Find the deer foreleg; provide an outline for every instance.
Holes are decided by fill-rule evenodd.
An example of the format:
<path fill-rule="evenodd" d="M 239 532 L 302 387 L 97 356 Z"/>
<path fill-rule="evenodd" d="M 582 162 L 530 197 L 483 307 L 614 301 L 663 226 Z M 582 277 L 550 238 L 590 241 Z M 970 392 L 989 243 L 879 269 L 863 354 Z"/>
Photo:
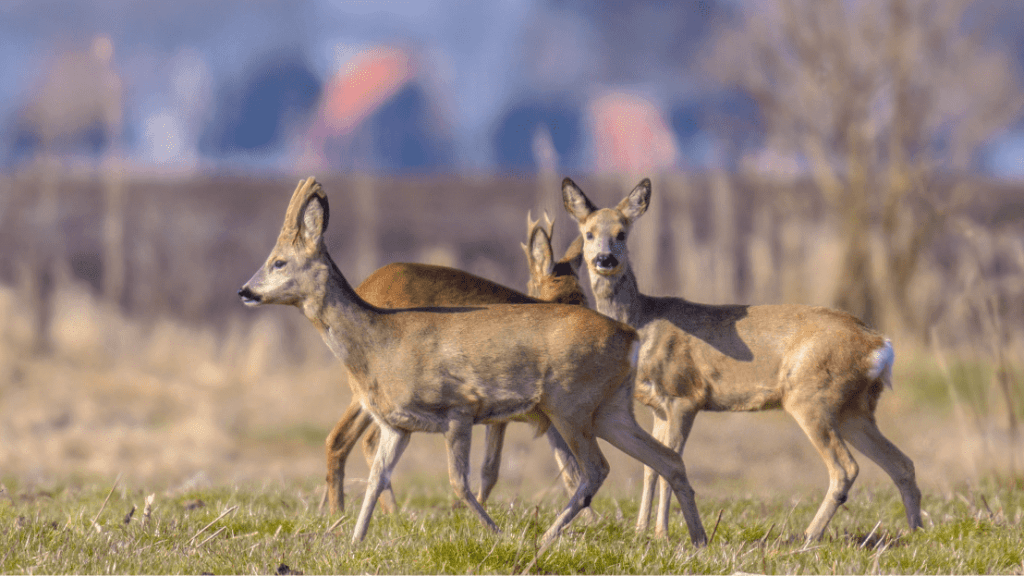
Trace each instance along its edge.
<path fill-rule="evenodd" d="M 380 439 L 380 428 L 373 424 L 363 438 L 363 452 L 368 466 L 372 466 Z M 397 502 L 390 479 L 386 485 L 384 491 L 381 495 L 379 502 L 385 512 L 390 513 L 396 512 L 398 508 Z"/>
<path fill-rule="evenodd" d="M 648 529 L 655 491 L 658 478 L 657 474 L 650 466 L 644 465 L 644 474 L 641 492 L 641 501 L 636 524 L 636 530 L 641 533 Z M 653 410 L 653 418 L 652 436 L 658 441 L 664 443 L 668 420 L 657 410 Z"/>
<path fill-rule="evenodd" d="M 388 484 L 395 465 L 408 444 L 411 433 L 406 431 L 400 430 L 378 420 L 376 424 L 380 425 L 381 434 L 376 456 L 370 471 L 366 492 L 353 535 L 353 544 L 357 544 L 365 537 L 374 508 L 378 498 Z"/>
<path fill-rule="evenodd" d="M 673 401 L 670 406 L 669 417 L 666 424 L 665 435 L 658 439 L 682 458 L 684 447 L 696 417 L 697 411 L 685 406 L 681 401 Z M 669 534 L 669 516 L 672 496 L 671 487 L 665 477 L 660 477 L 658 484 L 658 504 L 655 534 L 659 537 L 667 538 Z"/>

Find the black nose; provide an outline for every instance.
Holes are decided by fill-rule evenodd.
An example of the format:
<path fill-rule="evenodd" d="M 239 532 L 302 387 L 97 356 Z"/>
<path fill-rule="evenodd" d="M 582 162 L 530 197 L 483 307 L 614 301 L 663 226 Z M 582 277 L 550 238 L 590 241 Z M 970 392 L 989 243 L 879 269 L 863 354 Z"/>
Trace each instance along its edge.
<path fill-rule="evenodd" d="M 618 262 L 614 255 L 608 254 L 601 254 L 595 258 L 595 263 L 599 268 L 612 269 L 618 266 Z"/>
<path fill-rule="evenodd" d="M 247 287 L 243 287 L 237 291 L 238 296 L 244 301 L 253 302 L 260 302 L 260 296 L 254 293 Z"/>

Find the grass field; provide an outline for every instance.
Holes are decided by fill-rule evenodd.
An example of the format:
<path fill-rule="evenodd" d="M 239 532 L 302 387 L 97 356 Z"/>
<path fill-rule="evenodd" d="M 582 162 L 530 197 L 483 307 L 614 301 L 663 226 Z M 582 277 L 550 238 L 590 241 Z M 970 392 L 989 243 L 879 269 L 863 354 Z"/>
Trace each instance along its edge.
<path fill-rule="evenodd" d="M 839 511 L 822 542 L 805 546 L 800 532 L 816 510 L 818 492 L 797 498 L 744 496 L 700 500 L 701 513 L 713 538 L 708 548 L 696 549 L 689 544 L 679 513 L 674 515 L 670 542 L 634 532 L 635 499 L 600 497 L 594 501 L 595 519 L 574 522 L 552 548 L 535 561 L 538 538 L 556 513 L 556 503 L 496 500 L 488 507 L 503 531 L 496 535 L 486 532 L 468 509 L 456 504 L 445 482 L 435 482 L 401 497 L 402 514 L 376 514 L 366 541 L 354 548 L 349 542 L 355 510 L 334 517 L 318 511 L 320 486 L 296 483 L 225 487 L 157 493 L 146 510 L 147 488 L 126 484 L 73 483 L 28 491 L 8 483 L 0 503 L 0 568 L 3 573 L 286 573 L 506 573 L 527 571 L 541 573 L 1024 573 L 1024 485 L 992 482 L 977 487 L 962 486 L 947 494 L 924 493 L 925 529 L 908 535 L 901 505 L 893 489 L 856 490 L 850 502 Z"/>

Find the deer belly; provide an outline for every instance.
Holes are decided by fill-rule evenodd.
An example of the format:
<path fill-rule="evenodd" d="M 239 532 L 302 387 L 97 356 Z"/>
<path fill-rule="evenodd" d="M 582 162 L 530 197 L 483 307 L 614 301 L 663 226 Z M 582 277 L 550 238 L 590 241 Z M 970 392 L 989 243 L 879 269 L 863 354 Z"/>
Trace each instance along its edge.
<path fill-rule="evenodd" d="M 524 418 L 536 411 L 542 389 L 537 378 L 519 378 L 495 380 L 477 378 L 470 375 L 459 376 L 449 371 L 433 382 L 413 387 L 398 387 L 402 393 L 395 395 L 384 407 L 378 395 L 378 406 L 369 407 L 391 425 L 405 430 L 431 432 L 444 432 L 452 419 L 470 418 L 474 423 L 481 424 L 501 422 Z"/>
<path fill-rule="evenodd" d="M 752 383 L 741 381 L 727 382 L 723 381 L 714 386 L 709 386 L 705 409 L 711 411 L 756 411 L 776 409 L 781 408 L 782 395 L 780 390 L 776 387 L 766 386 L 760 383 Z"/>

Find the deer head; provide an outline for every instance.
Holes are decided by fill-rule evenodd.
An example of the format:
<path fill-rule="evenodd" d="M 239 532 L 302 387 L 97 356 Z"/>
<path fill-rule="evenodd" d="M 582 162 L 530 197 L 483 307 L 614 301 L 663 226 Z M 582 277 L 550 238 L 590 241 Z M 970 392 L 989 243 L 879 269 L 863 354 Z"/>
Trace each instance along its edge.
<path fill-rule="evenodd" d="M 253 306 L 268 304 L 283 304 L 301 307 L 312 297 L 323 296 L 323 279 L 328 275 L 333 264 L 324 248 L 323 233 L 326 229 L 329 217 L 329 207 L 327 198 L 320 184 L 312 177 L 300 182 L 294 192 L 287 209 L 284 223 L 276 243 L 265 263 L 237 293 L 245 305 Z"/>
<path fill-rule="evenodd" d="M 582 251 L 583 259 L 592 275 L 611 277 L 622 275 L 629 261 L 626 241 L 632 225 L 648 208 L 651 192 L 651 181 L 645 177 L 615 208 L 597 209 L 574 182 L 569 178 L 565 178 L 562 187 L 563 203 L 568 213 L 577 221 L 583 241 Z"/>

